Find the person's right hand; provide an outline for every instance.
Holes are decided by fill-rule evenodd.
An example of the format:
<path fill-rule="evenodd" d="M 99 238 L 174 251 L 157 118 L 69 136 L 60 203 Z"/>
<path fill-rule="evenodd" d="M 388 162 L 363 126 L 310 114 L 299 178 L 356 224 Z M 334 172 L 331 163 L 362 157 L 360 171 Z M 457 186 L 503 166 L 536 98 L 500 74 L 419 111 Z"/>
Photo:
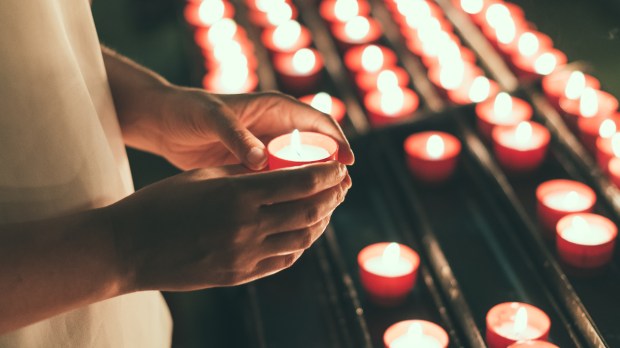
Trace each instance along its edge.
<path fill-rule="evenodd" d="M 194 170 L 173 177 L 149 186 L 106 208 L 105 218 L 115 231 L 117 251 L 127 291 L 150 290 L 162 290 L 181 291 L 241 284 L 272 274 L 292 265 L 301 255 L 323 232 L 335 208 L 343 201 L 352 183 L 345 166 L 336 162 L 329 162 L 269 172 L 249 173 L 240 166 Z"/>

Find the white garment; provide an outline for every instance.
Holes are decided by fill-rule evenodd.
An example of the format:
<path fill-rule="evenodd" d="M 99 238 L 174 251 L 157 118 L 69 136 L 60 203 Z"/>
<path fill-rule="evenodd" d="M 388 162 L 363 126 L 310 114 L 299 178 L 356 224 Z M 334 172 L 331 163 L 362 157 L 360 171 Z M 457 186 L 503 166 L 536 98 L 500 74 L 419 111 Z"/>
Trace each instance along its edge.
<path fill-rule="evenodd" d="M 111 204 L 133 192 L 129 167 L 113 103 L 88 0 L 0 0 L 0 223 L 34 220 Z M 0 347 L 164 347 L 170 345 L 171 322 L 168 310 L 159 292 L 141 292 L 115 298 L 72 311 L 31 325 L 0 337 Z"/>

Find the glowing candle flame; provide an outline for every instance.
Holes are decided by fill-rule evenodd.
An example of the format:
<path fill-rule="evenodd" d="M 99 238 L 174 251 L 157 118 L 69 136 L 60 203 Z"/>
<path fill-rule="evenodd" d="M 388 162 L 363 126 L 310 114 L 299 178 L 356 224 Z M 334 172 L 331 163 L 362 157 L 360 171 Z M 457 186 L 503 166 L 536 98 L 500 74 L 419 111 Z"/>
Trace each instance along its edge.
<path fill-rule="evenodd" d="M 530 123 L 526 121 L 521 121 L 517 126 L 515 132 L 515 139 L 518 145 L 524 147 L 528 146 L 531 142 L 533 133 L 532 127 Z"/>
<path fill-rule="evenodd" d="M 267 19 L 270 24 L 274 26 L 278 26 L 285 22 L 293 18 L 293 12 L 291 7 L 287 2 L 281 1 L 283 2 L 278 2 L 267 8 Z"/>
<path fill-rule="evenodd" d="M 389 70 L 384 70 L 379 73 L 377 80 L 377 89 L 382 92 L 384 92 L 392 88 L 398 87 L 399 83 L 397 75 L 393 71 Z"/>
<path fill-rule="evenodd" d="M 288 20 L 276 27 L 273 33 L 272 39 L 275 46 L 283 50 L 291 49 L 296 44 L 300 37 L 302 29 L 300 24 L 295 20 Z"/>
<path fill-rule="evenodd" d="M 244 55 L 243 50 L 240 43 L 236 41 L 225 41 L 227 42 L 222 42 L 217 45 L 213 48 L 213 54 L 216 61 L 220 62 L 224 62 L 230 58 L 235 56 Z"/>
<path fill-rule="evenodd" d="M 301 141 L 300 133 L 298 129 L 296 129 L 292 131 L 290 141 L 290 148 L 301 157 L 302 144 Z"/>
<path fill-rule="evenodd" d="M 387 115 L 394 115 L 402 111 L 404 104 L 404 92 L 401 88 L 397 87 L 393 87 L 383 91 L 381 91 L 380 98 L 380 107 L 382 112 Z"/>
<path fill-rule="evenodd" d="M 503 4 L 497 3 L 491 5 L 486 9 L 485 18 L 490 27 L 497 29 L 498 26 L 502 25 L 502 23 L 508 20 L 512 20 L 511 14 L 507 7 Z"/>
<path fill-rule="evenodd" d="M 225 42 L 232 41 L 237 30 L 237 25 L 235 21 L 229 18 L 222 18 L 213 24 L 208 31 L 207 38 L 210 43 L 214 46 L 218 45 Z"/>
<path fill-rule="evenodd" d="M 359 14 L 359 5 L 356 0 L 337 0 L 334 5 L 334 14 L 337 20 L 341 22 L 346 22 L 355 17 Z"/>
<path fill-rule="evenodd" d="M 495 118 L 500 119 L 508 119 L 512 112 L 512 98 L 507 92 L 501 92 L 496 95 L 494 102 L 493 110 L 494 109 Z"/>
<path fill-rule="evenodd" d="M 611 138 L 612 147 L 612 151 L 614 155 L 614 157 L 620 157 L 620 133 L 615 133 Z"/>
<path fill-rule="evenodd" d="M 489 79 L 484 76 L 477 76 L 472 82 L 468 94 L 468 96 L 471 102 L 477 103 L 481 102 L 485 100 L 489 97 L 490 93 L 490 89 L 491 87 Z"/>
<path fill-rule="evenodd" d="M 370 23 L 367 18 L 360 16 L 355 16 L 346 22 L 344 29 L 346 36 L 355 41 L 360 41 L 368 35 L 370 31 Z"/>
<path fill-rule="evenodd" d="M 224 60 L 220 62 L 219 63 L 219 68 L 225 70 L 234 70 L 238 67 L 242 68 L 243 69 L 248 69 L 248 60 L 246 56 L 242 54 L 237 54 L 235 55 L 229 56 Z"/>
<path fill-rule="evenodd" d="M 441 28 L 439 21 L 434 17 L 432 17 L 429 9 L 429 13 L 425 15 L 417 12 L 413 12 L 407 15 L 405 18 L 407 25 L 409 28 L 418 30 L 427 29 L 430 27 L 437 29 Z M 417 35 L 420 36 L 420 33 Z"/>
<path fill-rule="evenodd" d="M 526 332 L 528 325 L 528 318 L 527 311 L 525 307 L 520 307 L 517 311 L 514 320 L 514 331 L 517 336 L 522 334 Z"/>
<path fill-rule="evenodd" d="M 445 143 L 443 139 L 438 134 L 433 134 L 427 139 L 426 146 L 426 151 L 428 156 L 432 159 L 438 159 L 444 155 L 445 151 Z"/>
<path fill-rule="evenodd" d="M 461 7 L 466 13 L 471 14 L 477 14 L 481 12 L 484 6 L 484 0 L 461 0 L 460 3 Z"/>
<path fill-rule="evenodd" d="M 204 25 L 208 26 L 212 25 L 224 17 L 225 7 L 223 1 L 220 0 L 216 1 L 203 1 L 200 5 L 198 9 L 198 16 L 200 20 Z"/>
<path fill-rule="evenodd" d="M 571 219 L 571 227 L 579 231 L 587 231 L 589 230 L 589 226 L 588 222 L 582 217 L 580 216 L 576 216 Z"/>
<path fill-rule="evenodd" d="M 384 62 L 384 57 L 383 53 L 379 47 L 375 45 L 370 45 L 363 49 L 361 59 L 361 64 L 363 69 L 369 72 L 377 72 L 383 66 Z"/>
<path fill-rule="evenodd" d="M 573 71 L 570 75 L 566 85 L 564 93 L 567 98 L 573 100 L 580 98 L 586 87 L 586 82 L 585 75 L 580 71 Z"/>
<path fill-rule="evenodd" d="M 333 104 L 332 97 L 328 94 L 324 92 L 318 92 L 312 99 L 310 105 L 316 109 L 326 114 L 330 114 L 332 111 Z"/>
<path fill-rule="evenodd" d="M 398 1 L 397 4 L 397 11 L 403 16 L 407 16 L 415 13 L 416 14 L 422 16 L 430 16 L 431 12 L 430 13 L 430 8 L 426 1 Z"/>
<path fill-rule="evenodd" d="M 398 243 L 389 243 L 387 247 L 384 250 L 382 256 L 382 262 L 386 267 L 387 268 L 392 267 L 396 267 L 397 264 L 398 266 L 398 261 L 400 257 L 400 247 Z"/>
<path fill-rule="evenodd" d="M 557 60 L 556 56 L 549 52 L 541 54 L 535 61 L 534 64 L 534 68 L 535 72 L 541 75 L 547 75 L 554 71 L 557 65 Z"/>
<path fill-rule="evenodd" d="M 313 51 L 307 48 L 302 48 L 296 52 L 293 56 L 292 61 L 293 70 L 299 74 L 307 74 L 311 72 L 314 68 L 316 63 L 316 59 L 315 55 Z"/>
<path fill-rule="evenodd" d="M 440 69 L 440 75 L 439 77 L 441 86 L 447 90 L 452 90 L 456 89 L 461 86 L 464 80 L 465 68 L 464 63 L 461 61 L 455 64 L 443 66 Z"/>
<path fill-rule="evenodd" d="M 562 205 L 568 210 L 573 210 L 575 206 L 579 206 L 580 195 L 575 191 L 569 191 L 562 200 Z"/>
<path fill-rule="evenodd" d="M 602 138 L 607 139 L 612 137 L 617 131 L 617 126 L 614 120 L 610 119 L 607 119 L 603 121 L 599 127 L 599 136 Z"/>
<path fill-rule="evenodd" d="M 540 45 L 538 37 L 534 34 L 530 32 L 526 32 L 521 34 L 518 41 L 518 48 L 519 54 L 525 57 L 531 57 L 539 51 Z"/>
<path fill-rule="evenodd" d="M 516 37 L 516 26 L 514 20 L 509 16 L 506 21 L 501 22 L 496 28 L 496 35 L 499 42 L 504 44 L 508 44 L 514 41 Z"/>
<path fill-rule="evenodd" d="M 598 99 L 597 94 L 595 90 L 589 87 L 584 88 L 583 92 L 579 100 L 579 108 L 580 114 L 584 117 L 594 117 L 598 112 L 599 105 L 598 104 Z"/>

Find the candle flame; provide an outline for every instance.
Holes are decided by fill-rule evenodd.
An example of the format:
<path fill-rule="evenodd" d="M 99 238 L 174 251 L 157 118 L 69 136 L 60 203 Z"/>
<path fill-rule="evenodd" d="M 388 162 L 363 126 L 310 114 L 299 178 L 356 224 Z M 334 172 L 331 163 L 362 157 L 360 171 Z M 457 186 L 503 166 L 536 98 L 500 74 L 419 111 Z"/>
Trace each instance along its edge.
<path fill-rule="evenodd" d="M 445 143 L 443 139 L 438 134 L 433 134 L 427 139 L 426 146 L 426 151 L 428 155 L 431 159 L 438 159 L 445 154 Z"/>
<path fill-rule="evenodd" d="M 213 54 L 216 61 L 222 63 L 226 61 L 231 57 L 240 56 L 245 56 L 243 53 L 243 49 L 240 43 L 236 41 L 232 40 L 228 41 L 222 42 L 216 45 L 213 49 Z"/>
<path fill-rule="evenodd" d="M 579 108 L 580 114 L 584 117 L 594 117 L 598 112 L 599 107 L 598 102 L 597 92 L 593 88 L 587 87 L 584 88 L 579 101 Z"/>
<path fill-rule="evenodd" d="M 200 20 L 204 25 L 208 26 L 212 25 L 224 17 L 225 7 L 223 1 L 219 0 L 215 0 L 213 1 L 204 1 L 199 5 L 198 12 L 198 16 Z"/>
<path fill-rule="evenodd" d="M 300 49 L 293 55 L 292 62 L 293 69 L 300 74 L 307 74 L 311 72 L 315 66 L 316 62 L 316 58 L 314 53 L 311 49 L 305 48 Z"/>
<path fill-rule="evenodd" d="M 290 141 L 290 145 L 291 149 L 301 157 L 300 153 L 301 153 L 302 146 L 300 133 L 298 129 L 296 129 L 292 131 Z"/>
<path fill-rule="evenodd" d="M 540 46 L 538 37 L 534 33 L 530 32 L 526 32 L 521 34 L 518 41 L 518 50 L 521 55 L 526 57 L 530 57 L 539 51 Z"/>
<path fill-rule="evenodd" d="M 614 120 L 610 119 L 605 119 L 601 124 L 599 127 L 599 136 L 606 139 L 611 138 L 617 131 L 617 126 Z"/>
<path fill-rule="evenodd" d="M 371 72 L 375 72 L 379 70 L 384 64 L 384 56 L 382 50 L 378 46 L 374 45 L 369 45 L 364 48 L 362 52 L 361 63 L 364 70 Z"/>
<path fill-rule="evenodd" d="M 554 71 L 557 65 L 557 59 L 555 55 L 549 52 L 541 54 L 535 61 L 534 64 L 534 69 L 537 74 L 543 75 L 547 75 Z"/>
<path fill-rule="evenodd" d="M 273 26 L 278 26 L 285 22 L 293 18 L 293 12 L 291 6 L 287 2 L 283 1 L 279 1 L 267 7 L 267 19 L 269 23 Z"/>
<path fill-rule="evenodd" d="M 582 217 L 577 215 L 578 216 L 574 216 L 571 220 L 571 228 L 572 228 L 576 231 L 582 232 L 583 233 L 587 233 L 589 230 L 589 225 L 587 221 Z"/>
<path fill-rule="evenodd" d="M 491 87 L 489 79 L 484 76 L 477 76 L 472 82 L 468 94 L 468 96 L 471 102 L 477 103 L 481 102 L 485 100 L 489 97 L 490 93 L 490 89 Z"/>
<path fill-rule="evenodd" d="M 425 55 L 429 57 L 436 57 L 439 53 L 441 49 L 453 41 L 449 34 L 441 29 L 435 30 L 434 28 L 429 30 L 419 31 L 418 33 L 421 37 L 420 41 L 422 42 L 422 49 Z"/>
<path fill-rule="evenodd" d="M 452 65 L 440 66 L 440 75 L 439 77 L 441 86 L 447 90 L 452 90 L 456 89 L 461 86 L 464 80 L 465 68 L 464 63 L 462 60 Z"/>
<path fill-rule="evenodd" d="M 437 56 L 440 66 L 455 64 L 463 61 L 459 45 L 455 42 L 450 40 L 443 40 L 438 43 L 437 52 Z"/>
<path fill-rule="evenodd" d="M 512 20 L 512 16 L 510 12 L 507 7 L 503 4 L 499 3 L 496 3 L 491 5 L 486 9 L 485 18 L 490 27 L 497 29 L 498 26 L 502 25 L 502 23 L 508 20 Z"/>
<path fill-rule="evenodd" d="M 326 114 L 331 114 L 333 105 L 332 98 L 330 95 L 324 92 L 319 92 L 313 97 L 310 105 L 316 109 Z"/>
<path fill-rule="evenodd" d="M 578 206 L 580 198 L 581 198 L 579 194 L 575 191 L 569 191 L 564 197 L 562 200 L 562 203 L 566 210 L 573 210 L 573 207 Z"/>
<path fill-rule="evenodd" d="M 611 137 L 612 151 L 615 157 L 619 157 L 620 159 L 620 133 L 616 133 Z"/>
<path fill-rule="evenodd" d="M 398 243 L 389 243 L 387 247 L 384 250 L 382 256 L 382 262 L 387 268 L 392 267 L 396 267 L 394 266 L 398 264 L 398 261 L 400 257 L 400 247 Z"/>
<path fill-rule="evenodd" d="M 586 82 L 585 75 L 580 71 L 573 71 L 570 75 L 566 85 L 564 93 L 567 98 L 573 100 L 580 98 L 584 91 L 586 87 Z"/>
<path fill-rule="evenodd" d="M 355 16 L 346 22 L 344 29 L 347 36 L 353 40 L 357 41 L 361 40 L 367 36 L 370 30 L 370 23 L 368 19 L 362 16 Z"/>
<path fill-rule="evenodd" d="M 382 92 L 388 91 L 388 90 L 399 86 L 398 76 L 393 71 L 389 70 L 383 70 L 378 74 L 377 81 L 377 89 Z"/>
<path fill-rule="evenodd" d="M 236 22 L 232 19 L 228 18 L 222 18 L 216 22 L 209 28 L 207 36 L 208 41 L 215 47 L 224 42 L 233 41 L 234 36 L 237 30 L 237 26 Z"/>
<path fill-rule="evenodd" d="M 461 0 L 460 3 L 461 7 L 466 13 L 471 14 L 477 14 L 481 12 L 484 6 L 484 0 Z"/>
<path fill-rule="evenodd" d="M 533 133 L 532 127 L 530 123 L 526 121 L 521 121 L 517 126 L 515 130 L 515 138 L 517 143 L 524 146 L 529 144 L 531 142 Z"/>
<path fill-rule="evenodd" d="M 359 14 L 359 5 L 356 0 L 337 0 L 334 5 L 334 14 L 337 20 L 341 22 L 346 22 Z"/>
<path fill-rule="evenodd" d="M 437 30 L 441 29 L 441 25 L 437 18 L 431 16 L 430 12 L 426 15 L 416 12 L 412 12 L 405 17 L 406 22 L 408 27 L 419 31 L 432 29 Z M 421 40 L 421 33 L 418 31 L 417 35 Z"/>
<path fill-rule="evenodd" d="M 293 47 L 299 39 L 302 29 L 300 24 L 295 20 L 290 19 L 284 22 L 276 27 L 274 31 L 272 37 L 274 45 L 283 50 L 289 49 Z"/>
<path fill-rule="evenodd" d="M 255 0 L 255 4 L 259 11 L 264 12 L 268 12 L 268 11 L 274 4 L 279 3 L 286 2 L 286 0 Z"/>
<path fill-rule="evenodd" d="M 390 88 L 384 91 L 381 91 L 380 100 L 380 107 L 382 112 L 387 115 L 394 115 L 401 111 L 403 107 L 404 103 L 404 92 L 400 87 L 396 86 L 397 87 Z"/>
<path fill-rule="evenodd" d="M 519 307 L 514 318 L 514 330 L 515 334 L 519 335 L 524 333 L 527 329 L 528 325 L 528 316 L 527 311 L 525 307 Z"/>
<path fill-rule="evenodd" d="M 415 342 L 424 336 L 423 328 L 421 324 L 419 322 L 415 322 L 410 324 L 408 328 L 407 335 L 407 336 L 412 338 L 410 339 Z"/>
<path fill-rule="evenodd" d="M 421 16 L 430 16 L 431 12 L 430 11 L 430 7 L 426 1 L 397 1 L 397 11 L 403 16 L 407 16 L 415 13 Z"/>
<path fill-rule="evenodd" d="M 507 119 L 511 115 L 513 106 L 512 105 L 512 97 L 508 93 L 504 92 L 499 92 L 495 98 L 494 103 L 494 114 L 497 119 Z"/>
<path fill-rule="evenodd" d="M 508 44 L 514 41 L 516 37 L 516 26 L 514 20 L 509 16 L 506 20 L 499 23 L 495 29 L 497 38 L 499 42 L 504 44 Z"/>

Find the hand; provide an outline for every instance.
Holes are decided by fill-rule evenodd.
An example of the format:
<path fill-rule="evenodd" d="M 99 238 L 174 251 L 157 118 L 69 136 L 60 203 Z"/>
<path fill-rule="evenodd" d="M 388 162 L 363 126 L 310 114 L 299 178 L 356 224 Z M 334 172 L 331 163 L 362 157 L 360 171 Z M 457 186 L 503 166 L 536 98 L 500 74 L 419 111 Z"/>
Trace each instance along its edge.
<path fill-rule="evenodd" d="M 159 97 L 153 98 L 161 101 L 161 107 L 155 123 L 149 127 L 140 127 L 140 121 L 136 122 L 135 130 L 123 130 L 128 144 L 159 154 L 181 169 L 203 168 L 238 163 L 242 163 L 249 168 L 256 170 L 262 169 L 266 165 L 265 142 L 282 134 L 289 133 L 294 129 L 319 132 L 333 137 L 339 144 L 339 161 L 348 165 L 354 164 L 354 156 L 346 139 L 337 123 L 329 116 L 291 97 L 276 92 L 233 95 L 215 95 L 202 90 L 171 86 L 161 90 Z"/>
<path fill-rule="evenodd" d="M 292 265 L 301 255 L 323 233 L 333 211 L 343 200 L 351 184 L 346 167 L 336 162 L 329 162 L 276 171 L 246 174 L 248 170 L 240 166 L 194 170 L 167 179 L 145 188 L 105 209 L 105 220 L 114 226 L 117 250 L 129 290 L 148 290 L 152 289 L 180 291 L 239 284 L 272 274 Z"/>

